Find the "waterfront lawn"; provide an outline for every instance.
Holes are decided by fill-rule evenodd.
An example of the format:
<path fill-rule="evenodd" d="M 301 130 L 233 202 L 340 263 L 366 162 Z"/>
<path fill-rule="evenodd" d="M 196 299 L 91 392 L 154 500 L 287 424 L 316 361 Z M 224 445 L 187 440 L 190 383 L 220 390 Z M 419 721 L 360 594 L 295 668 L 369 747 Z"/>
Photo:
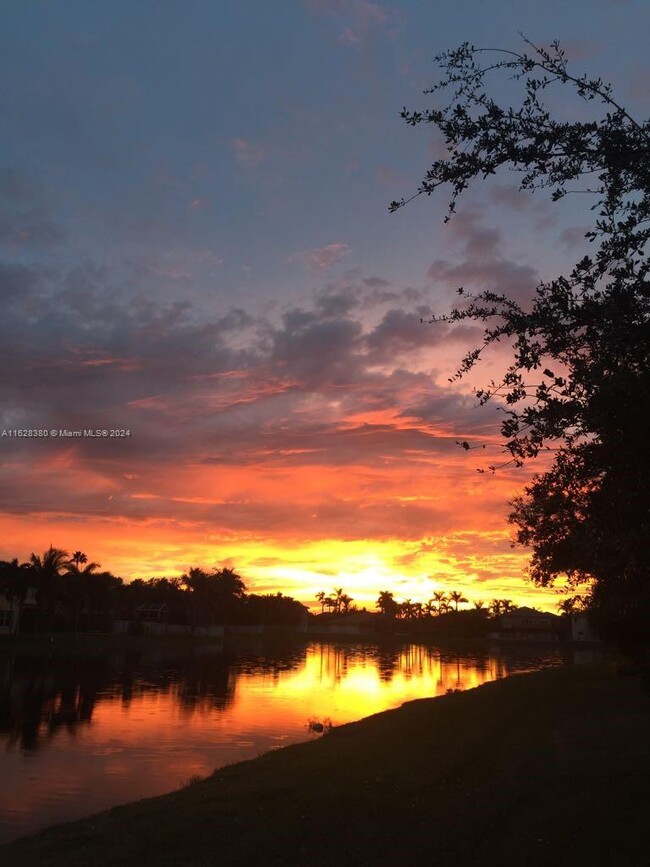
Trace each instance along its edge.
<path fill-rule="evenodd" d="M 230 766 L 175 793 L 129 805 L 1 847 L 1 863 L 29 867 L 97 867 L 235 865 L 298 867 L 463 865 L 588 865 L 635 867 L 650 862 L 650 827 L 647 814 L 650 790 L 650 699 L 638 676 L 620 676 L 604 666 L 576 666 L 516 676 L 463 693 L 417 701 L 334 730 L 317 741 L 276 751 L 253 761 Z"/>

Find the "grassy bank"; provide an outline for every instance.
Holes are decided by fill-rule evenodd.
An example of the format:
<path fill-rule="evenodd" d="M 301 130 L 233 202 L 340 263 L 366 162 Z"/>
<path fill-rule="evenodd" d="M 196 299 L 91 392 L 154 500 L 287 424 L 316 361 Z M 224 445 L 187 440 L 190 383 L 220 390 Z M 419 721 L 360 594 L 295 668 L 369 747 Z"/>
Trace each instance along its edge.
<path fill-rule="evenodd" d="M 650 771 L 650 699 L 637 678 L 618 676 L 604 667 L 580 666 L 517 676 L 467 692 L 415 702 L 336 729 L 316 742 L 291 747 L 221 770 L 208 779 L 171 794 L 129 805 L 1 847 L 0 862 L 23 867 L 83 867 L 152 865 L 282 865 L 286 867 L 326 867 L 373 865 L 604 865 L 638 867 L 649 862 L 650 830 L 647 820 Z"/>

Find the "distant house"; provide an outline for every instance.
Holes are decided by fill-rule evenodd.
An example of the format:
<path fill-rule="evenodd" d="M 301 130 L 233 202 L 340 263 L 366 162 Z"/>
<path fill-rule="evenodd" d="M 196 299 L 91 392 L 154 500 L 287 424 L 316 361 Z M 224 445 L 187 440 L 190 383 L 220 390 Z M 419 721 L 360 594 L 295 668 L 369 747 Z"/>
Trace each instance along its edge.
<path fill-rule="evenodd" d="M 17 607 L 13 601 L 9 601 L 5 596 L 0 595 L 0 634 L 14 634 L 17 628 Z"/>
<path fill-rule="evenodd" d="M 169 612 L 169 609 L 166 603 L 160 604 L 142 604 L 137 606 L 136 610 L 138 618 L 143 621 L 158 623 L 163 623 L 167 621 Z"/>
<path fill-rule="evenodd" d="M 14 634 L 18 632 L 20 628 L 21 615 L 26 611 L 35 610 L 37 606 L 36 599 L 36 588 L 29 587 L 25 598 L 21 604 L 17 599 L 9 599 L 0 593 L 0 634 Z"/>
<path fill-rule="evenodd" d="M 307 631 L 320 634 L 337 635 L 363 635 L 376 631 L 379 614 L 365 611 L 352 611 L 344 614 L 324 614 L 316 615 L 309 623 Z"/>
<path fill-rule="evenodd" d="M 489 634 L 489 638 L 496 641 L 535 642 L 552 642 L 557 641 L 561 638 L 563 619 L 557 615 L 527 607 L 522 607 L 499 616 L 497 630 Z"/>

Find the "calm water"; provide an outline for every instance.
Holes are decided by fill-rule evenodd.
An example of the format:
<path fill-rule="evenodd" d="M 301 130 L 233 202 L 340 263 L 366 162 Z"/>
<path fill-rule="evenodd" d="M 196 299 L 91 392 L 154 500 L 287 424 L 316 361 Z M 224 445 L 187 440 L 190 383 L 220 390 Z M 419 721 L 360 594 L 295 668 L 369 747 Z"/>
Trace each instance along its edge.
<path fill-rule="evenodd" d="M 556 650 L 509 651 L 497 654 L 460 654 L 422 645 L 381 646 L 312 642 L 288 649 L 225 649 L 219 647 L 124 654 L 97 658 L 35 659 L 12 653 L 0 655 L 0 843 L 44 827 L 86 815 L 114 805 L 178 788 L 195 775 L 203 776 L 228 763 L 257 756 L 269 750 L 318 736 L 309 730 L 310 721 L 348 722 L 417 698 L 444 694 L 448 689 L 467 689 L 515 672 L 570 662 Z"/>

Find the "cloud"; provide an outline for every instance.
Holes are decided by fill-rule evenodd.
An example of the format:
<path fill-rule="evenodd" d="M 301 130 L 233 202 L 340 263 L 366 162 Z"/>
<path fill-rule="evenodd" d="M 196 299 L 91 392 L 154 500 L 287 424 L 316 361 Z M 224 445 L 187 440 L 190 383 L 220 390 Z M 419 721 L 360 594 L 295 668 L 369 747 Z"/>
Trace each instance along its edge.
<path fill-rule="evenodd" d="M 432 281 L 454 288 L 462 286 L 477 292 L 488 290 L 504 294 L 516 301 L 524 302 L 530 299 L 539 280 L 538 274 L 532 267 L 518 264 L 506 259 L 490 259 L 483 261 L 467 261 L 455 266 L 446 260 L 434 260 L 428 271 L 428 275 Z"/>
<path fill-rule="evenodd" d="M 376 170 L 376 175 L 380 184 L 391 190 L 404 190 L 412 185 L 412 180 L 404 173 L 399 171 L 392 166 L 388 165 L 379 165 Z"/>
<path fill-rule="evenodd" d="M 502 237 L 499 230 L 483 224 L 481 215 L 476 209 L 468 208 L 448 223 L 452 240 L 459 246 L 460 254 L 454 261 L 442 258 L 434 260 L 428 270 L 428 276 L 435 283 L 440 283 L 451 289 L 461 287 L 477 292 L 488 290 L 506 294 L 515 301 L 524 302 L 530 299 L 539 280 L 536 270 L 528 265 L 523 265 L 504 257 L 502 251 Z"/>
<path fill-rule="evenodd" d="M 12 219 L 0 217 L 0 244 L 15 246 L 46 247 L 61 243 L 65 238 L 65 234 L 60 227 L 37 211 L 30 211 Z"/>
<path fill-rule="evenodd" d="M 336 21 L 339 27 L 337 41 L 344 46 L 352 48 L 363 47 L 368 40 L 376 33 L 380 32 L 385 35 L 391 35 L 395 16 L 393 11 L 383 5 L 367 0 L 306 0 L 307 7 L 313 14 L 330 18 Z"/>
<path fill-rule="evenodd" d="M 458 448 L 457 439 L 495 442 L 495 414 L 451 386 L 438 384 L 439 353 L 473 338 L 472 330 L 419 324 L 429 308 L 424 292 L 395 286 L 381 276 L 350 272 L 324 285 L 309 301 L 265 316 L 234 305 L 220 314 L 196 310 L 189 301 L 169 303 L 123 284 L 120 274 L 91 261 L 69 269 L 6 262 L 0 270 L 5 312 L 0 359 L 5 375 L 0 383 L 1 426 L 16 429 L 123 429 L 130 436 L 105 438 L 0 439 L 0 524 L 6 537 L 37 548 L 53 543 L 84 545 L 110 569 L 136 563 L 138 574 L 172 572 L 179 560 L 186 569 L 189 550 L 234 556 L 238 565 L 248 545 L 258 556 L 316 544 L 417 545 L 424 537 L 460 533 L 486 522 L 481 510 L 488 502 L 496 526 L 513 487 L 507 479 L 476 489 L 476 458 Z M 414 559 L 414 567 L 431 566 L 424 555 Z"/>
<path fill-rule="evenodd" d="M 327 270 L 342 259 L 350 254 L 351 250 L 347 244 L 338 242 L 330 244 L 324 247 L 292 253 L 287 258 L 287 262 L 300 262 L 313 271 L 319 272 Z"/>
<path fill-rule="evenodd" d="M 51 247 L 62 243 L 66 236 L 61 226 L 53 220 L 46 206 L 44 191 L 41 185 L 37 180 L 14 167 L 0 167 L 0 244 L 10 251 L 18 251 L 23 248 L 36 250 Z"/>
<path fill-rule="evenodd" d="M 267 160 L 269 155 L 266 146 L 258 142 L 254 142 L 243 137 L 238 137 L 231 142 L 231 149 L 237 162 L 246 169 L 255 169 L 262 163 Z"/>

